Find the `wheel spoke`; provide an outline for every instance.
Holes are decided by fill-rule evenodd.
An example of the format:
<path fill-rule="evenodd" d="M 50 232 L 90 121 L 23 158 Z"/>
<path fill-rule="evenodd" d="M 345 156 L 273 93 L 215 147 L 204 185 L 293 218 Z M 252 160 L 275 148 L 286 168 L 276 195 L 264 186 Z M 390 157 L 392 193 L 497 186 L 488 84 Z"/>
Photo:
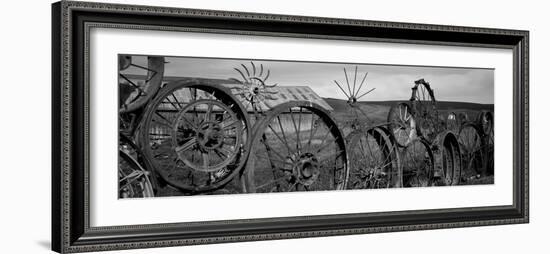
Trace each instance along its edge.
<path fill-rule="evenodd" d="M 290 155 L 290 151 L 291 151 L 288 145 L 289 144 L 285 134 L 284 129 L 282 125 L 281 119 L 280 118 L 278 114 L 277 118 L 279 126 L 281 130 L 282 135 L 284 140 L 284 142 L 288 149 Z"/>
<path fill-rule="evenodd" d="M 312 143 L 311 143 L 314 136 L 318 128 L 315 128 L 314 124 L 315 122 L 315 118 L 313 114 L 312 113 L 311 121 L 310 134 L 308 142 L 308 151 L 312 151 L 311 150 Z"/>
<path fill-rule="evenodd" d="M 152 121 L 154 121 L 162 125 L 168 126 L 168 127 L 172 128 L 173 123 L 168 119 L 157 111 L 155 111 L 155 115 L 159 117 L 164 122 L 160 121 L 156 121 L 156 119 L 154 118 L 152 118 Z"/>
<path fill-rule="evenodd" d="M 261 142 L 265 145 L 267 152 L 268 150 L 268 154 L 270 152 L 274 152 L 272 153 L 281 159 L 284 160 L 286 159 L 286 157 L 282 155 L 271 147 L 268 143 L 267 140 L 263 140 L 263 142 Z"/>
<path fill-rule="evenodd" d="M 319 146 L 320 147 L 318 151 L 316 152 L 319 153 L 319 150 L 323 149 L 323 146 L 329 136 L 329 133 L 330 135 L 333 127 L 332 125 L 328 130 L 324 137 L 323 137 L 322 141 Z"/>
<path fill-rule="evenodd" d="M 288 152 L 289 155 L 290 153 L 291 155 L 292 151 L 289 146 L 287 142 L 286 143 L 286 139 L 283 140 L 276 132 L 271 125 L 268 125 L 269 128 L 273 133 L 281 142 L 282 143 L 284 144 Z"/>
<path fill-rule="evenodd" d="M 196 139 L 197 138 L 193 137 L 188 140 L 190 141 L 188 141 L 181 146 L 176 147 L 176 149 L 175 149 L 177 153 L 184 152 L 192 148 L 198 143 L 196 143 Z"/>
<path fill-rule="evenodd" d="M 210 162 L 210 156 L 208 151 L 204 151 L 202 154 L 203 166 L 205 169 L 209 168 Z"/>

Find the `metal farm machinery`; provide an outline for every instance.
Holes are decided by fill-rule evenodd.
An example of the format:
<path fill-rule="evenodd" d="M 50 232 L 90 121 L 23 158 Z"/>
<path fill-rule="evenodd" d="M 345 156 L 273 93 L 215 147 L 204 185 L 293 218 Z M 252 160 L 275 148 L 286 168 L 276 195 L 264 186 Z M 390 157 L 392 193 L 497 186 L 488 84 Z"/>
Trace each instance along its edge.
<path fill-rule="evenodd" d="M 462 163 L 469 163 L 477 173 L 476 163 L 487 165 L 488 136 L 492 135 L 492 115 L 488 112 L 479 118 L 483 126 L 470 122 L 458 124 L 459 116 L 442 122 L 438 117 L 432 90 L 426 81 L 416 81 L 411 100 L 392 107 L 386 123 L 372 124 L 358 100 L 373 90 L 362 92 L 367 74 L 358 83 L 356 66 L 352 84 L 345 69 L 347 92 L 336 80 L 335 83 L 348 98 L 347 105 L 350 109 L 351 119 L 340 124 L 329 111 L 331 107 L 307 86 L 281 87 L 269 82 L 270 71 L 261 64 L 242 65 L 235 69 L 236 78 L 221 80 L 197 78 L 179 78 L 171 81 L 164 76 L 164 57 L 147 57 L 147 66 L 136 65 L 130 56 L 120 55 L 119 60 L 119 198 L 154 196 L 167 187 L 185 195 L 227 192 L 273 192 L 379 188 L 441 184 L 459 184 Z M 484 141 L 477 146 L 465 146 L 471 126 Z M 483 146 L 482 162 L 478 162 L 475 154 Z M 238 182 L 236 190 L 226 188 L 230 182 Z M 461 156 L 461 151 L 467 147 L 469 157 Z M 426 92 L 431 97 L 420 97 Z M 141 71 L 143 75 L 129 74 Z"/>

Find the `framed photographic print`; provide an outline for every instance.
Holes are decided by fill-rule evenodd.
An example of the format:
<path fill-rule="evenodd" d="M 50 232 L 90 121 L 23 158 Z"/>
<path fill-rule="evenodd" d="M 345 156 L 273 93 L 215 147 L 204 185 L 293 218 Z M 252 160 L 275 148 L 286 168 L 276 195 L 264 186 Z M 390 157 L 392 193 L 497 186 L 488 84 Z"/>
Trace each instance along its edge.
<path fill-rule="evenodd" d="M 528 223 L 528 31 L 387 22 L 96 3 L 62 1 L 52 5 L 52 97 L 52 249 L 62 253 L 338 235 L 522 223 Z"/>

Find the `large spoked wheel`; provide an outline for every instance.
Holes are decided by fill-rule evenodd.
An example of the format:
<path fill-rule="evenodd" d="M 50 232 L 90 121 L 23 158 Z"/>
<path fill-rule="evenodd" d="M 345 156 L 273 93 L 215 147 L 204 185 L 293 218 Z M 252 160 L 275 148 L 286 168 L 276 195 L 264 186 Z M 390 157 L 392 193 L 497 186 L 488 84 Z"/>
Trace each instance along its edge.
<path fill-rule="evenodd" d="M 416 121 L 416 127 L 418 135 L 421 136 L 431 143 L 434 140 L 438 133 L 440 128 L 438 115 L 436 107 L 436 100 L 433 91 L 428 83 L 421 79 L 422 80 L 415 81 L 415 85 L 412 89 L 412 95 L 411 97 L 413 113 Z"/>
<path fill-rule="evenodd" d="M 247 174 L 246 188 L 248 192 L 280 192 L 330 190 L 340 190 L 345 189 L 348 175 L 345 141 L 335 122 L 331 118 L 328 113 L 318 105 L 304 101 L 295 101 L 282 104 L 269 111 L 266 118 L 255 128 L 253 143 L 246 170 Z"/>
<path fill-rule="evenodd" d="M 420 139 L 416 139 L 407 146 L 402 152 L 401 161 L 404 187 L 423 187 L 432 186 L 434 183 L 434 157 L 429 145 L 426 141 Z"/>
<path fill-rule="evenodd" d="M 119 191 L 119 198 L 133 198 L 154 197 L 154 192 L 153 185 L 151 181 L 149 172 L 143 168 L 138 161 L 138 152 L 133 145 L 129 143 L 129 140 L 122 137 L 119 143 L 118 173 L 119 181 L 118 185 Z"/>
<path fill-rule="evenodd" d="M 469 180 L 478 177 L 476 176 L 485 172 L 486 161 L 484 148 L 485 144 L 482 132 L 475 124 L 469 123 L 462 126 L 458 136 L 458 140 L 461 152 L 462 162 L 463 168 L 462 166 L 460 181 L 463 183 Z"/>
<path fill-rule="evenodd" d="M 381 188 L 402 187 L 402 177 L 399 165 L 399 157 L 397 153 L 397 147 L 394 146 L 386 132 L 378 127 L 366 130 L 358 130 L 349 134 L 348 138 L 349 172 L 349 180 L 347 186 L 348 189 L 360 189 Z"/>
<path fill-rule="evenodd" d="M 493 129 L 493 114 L 490 112 L 481 112 L 478 118 L 480 118 L 478 120 L 482 128 L 483 132 L 487 135 L 492 133 Z"/>
<path fill-rule="evenodd" d="M 410 143 L 416 138 L 416 123 L 413 117 L 411 109 L 408 104 L 404 103 L 399 103 L 399 104 L 392 106 L 389 112 L 387 121 L 389 122 L 389 128 L 395 140 L 397 145 L 401 147 L 406 147 Z"/>
<path fill-rule="evenodd" d="M 232 179 L 242 168 L 246 159 L 249 130 L 248 119 L 242 106 L 235 98 L 222 87 L 198 81 L 176 82 L 167 85 L 147 108 L 141 132 L 143 150 L 148 162 L 148 166 L 155 172 L 168 184 L 186 193 L 196 193 L 214 190 L 222 187 Z"/>
<path fill-rule="evenodd" d="M 179 159 L 187 166 L 197 171 L 208 172 L 214 172 L 219 171 L 228 166 L 240 152 L 242 140 L 242 123 L 231 109 L 226 105 L 219 101 L 210 99 L 203 99 L 190 103 L 181 110 L 178 115 L 173 126 L 172 139 L 173 148 L 176 152 L 178 161 Z"/>

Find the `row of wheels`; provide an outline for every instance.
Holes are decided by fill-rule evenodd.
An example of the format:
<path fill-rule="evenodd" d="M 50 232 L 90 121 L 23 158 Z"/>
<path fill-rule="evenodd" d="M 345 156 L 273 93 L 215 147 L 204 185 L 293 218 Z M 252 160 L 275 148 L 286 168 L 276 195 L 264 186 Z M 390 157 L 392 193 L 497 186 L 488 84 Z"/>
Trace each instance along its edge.
<path fill-rule="evenodd" d="M 139 112 L 136 127 L 129 135 L 120 134 L 119 149 L 119 197 L 154 197 L 160 188 L 168 186 L 186 195 L 212 193 L 226 186 L 234 179 L 240 179 L 241 192 L 278 192 L 407 187 L 458 184 L 462 178 L 469 178 L 461 172 L 463 163 L 477 172 L 480 164 L 487 168 L 487 132 L 492 132 L 492 115 L 484 116 L 486 125 L 456 124 L 457 116 L 442 124 L 433 119 L 438 119 L 433 92 L 426 82 L 417 82 L 413 90 L 412 102 L 398 104 L 389 111 L 388 123 L 382 126 L 353 128 L 346 134 L 323 107 L 309 101 L 293 101 L 280 104 L 263 113 L 258 101 L 272 100 L 273 93 L 265 83 L 270 73 L 252 64 L 250 71 L 245 65 L 239 72 L 243 79 L 234 81 L 243 84 L 256 84 L 235 95 L 229 90 L 211 80 L 201 79 L 180 80 L 167 84 L 160 89 L 158 83 L 163 70 L 161 59 L 149 58 L 149 67 L 157 67 L 154 72 L 148 69 L 148 82 L 155 82 L 154 89 L 145 90 L 137 89 L 123 100 L 129 102 L 121 105 L 121 114 L 136 109 L 135 103 L 148 99 L 146 106 Z M 468 136 L 472 128 L 479 137 Z M 446 124 L 448 131 L 441 131 L 441 126 Z M 483 154 L 477 155 L 479 147 L 483 147 Z M 134 83 L 127 87 L 137 87 Z M 120 66 L 128 65 L 123 61 Z"/>
<path fill-rule="evenodd" d="M 474 124 L 461 125 L 458 138 L 450 131 L 437 136 L 431 143 L 417 135 L 415 131 L 416 124 L 408 104 L 401 104 L 389 111 L 390 125 L 355 130 L 345 136 L 327 111 L 315 104 L 305 101 L 294 101 L 276 106 L 251 128 L 244 110 L 239 102 L 230 93 L 219 86 L 206 84 L 201 81 L 188 81 L 168 85 L 148 106 L 140 132 L 140 144 L 147 170 L 140 169 L 142 179 L 134 191 L 128 191 L 128 185 L 120 189 L 127 196 L 151 195 L 155 177 L 162 184 L 167 184 L 187 194 L 194 194 L 213 191 L 222 187 L 237 176 L 243 178 L 242 187 L 245 192 L 279 192 L 428 186 L 458 184 L 461 178 L 468 178 L 469 170 L 490 164 L 485 161 L 487 150 L 478 150 L 485 147 L 482 137 L 475 137 L 484 131 Z M 140 164 L 124 155 L 120 162 L 136 166 Z M 465 172 L 461 172 L 464 163 Z"/>

